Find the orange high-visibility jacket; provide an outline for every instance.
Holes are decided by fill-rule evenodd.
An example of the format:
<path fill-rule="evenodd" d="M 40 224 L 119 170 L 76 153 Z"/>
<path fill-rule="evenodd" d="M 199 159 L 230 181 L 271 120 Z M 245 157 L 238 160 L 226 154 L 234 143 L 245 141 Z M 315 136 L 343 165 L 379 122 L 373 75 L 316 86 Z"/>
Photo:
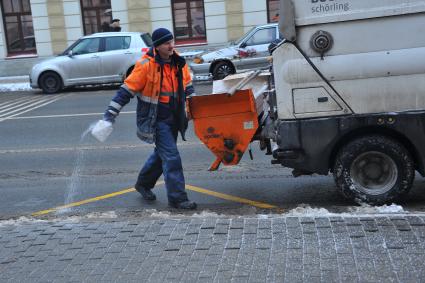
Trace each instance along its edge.
<path fill-rule="evenodd" d="M 168 64 L 163 67 L 162 89 L 160 89 L 161 83 L 161 66 L 155 59 L 155 54 L 148 52 L 137 62 L 134 69 L 129 77 L 125 81 L 123 87 L 133 94 L 139 93 L 141 100 L 150 103 L 157 104 L 161 98 L 161 102 L 168 102 L 170 99 L 163 99 L 163 97 L 172 96 L 171 92 L 178 93 L 178 82 L 177 73 L 178 69 L 176 66 L 172 68 Z M 192 79 L 187 65 L 186 63 L 182 69 L 183 73 L 183 81 L 184 89 L 192 85 Z"/>
<path fill-rule="evenodd" d="M 155 143 L 156 124 L 159 100 L 163 103 L 168 103 L 171 96 L 174 96 L 177 106 L 177 125 L 183 139 L 185 139 L 184 134 L 187 127 L 186 106 L 186 96 L 191 95 L 194 91 L 192 84 L 192 79 L 186 61 L 176 53 L 173 54 L 171 65 L 161 63 L 153 47 L 149 52 L 144 55 L 136 64 L 134 69 L 125 81 L 116 95 L 112 100 L 107 111 L 107 115 L 117 116 L 121 110 L 130 100 L 130 98 L 137 96 L 138 100 L 137 111 L 137 134 L 140 139 L 149 143 Z"/>

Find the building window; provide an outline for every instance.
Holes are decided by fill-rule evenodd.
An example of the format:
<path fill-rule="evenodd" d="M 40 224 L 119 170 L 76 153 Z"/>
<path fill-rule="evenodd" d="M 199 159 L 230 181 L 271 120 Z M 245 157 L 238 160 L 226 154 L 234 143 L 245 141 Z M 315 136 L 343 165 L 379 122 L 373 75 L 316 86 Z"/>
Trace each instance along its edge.
<path fill-rule="evenodd" d="M 92 34 L 97 32 L 101 32 L 107 30 L 112 19 L 111 4 L 111 0 L 81 0 L 81 5 L 83 22 L 84 32 L 85 35 Z"/>
<path fill-rule="evenodd" d="M 279 20 L 279 16 L 280 12 L 279 11 L 279 0 L 267 0 L 268 21 L 270 23 L 278 22 Z"/>
<path fill-rule="evenodd" d="M 30 0 L 1 0 L 1 6 L 8 53 L 10 56 L 22 54 L 36 54 L 36 47 L 32 17 L 30 4 Z"/>
<path fill-rule="evenodd" d="M 172 6 L 173 20 L 174 32 L 177 44 L 192 43 L 206 42 L 206 35 L 205 20 L 204 5 L 203 0 L 172 0 Z"/>

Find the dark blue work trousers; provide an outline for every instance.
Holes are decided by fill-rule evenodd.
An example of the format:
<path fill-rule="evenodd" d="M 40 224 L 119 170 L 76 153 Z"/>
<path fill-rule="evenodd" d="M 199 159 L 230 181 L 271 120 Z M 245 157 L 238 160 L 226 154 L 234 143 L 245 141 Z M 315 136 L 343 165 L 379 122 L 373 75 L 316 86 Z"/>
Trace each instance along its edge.
<path fill-rule="evenodd" d="M 136 186 L 138 188 L 152 189 L 161 175 L 164 174 L 164 180 L 167 191 L 168 201 L 172 203 L 179 203 L 188 200 L 187 194 L 185 190 L 185 183 L 181 158 L 176 144 L 178 132 L 175 124 L 165 120 L 157 122 L 155 148 L 153 153 L 149 158 L 144 165 L 139 174 Z"/>

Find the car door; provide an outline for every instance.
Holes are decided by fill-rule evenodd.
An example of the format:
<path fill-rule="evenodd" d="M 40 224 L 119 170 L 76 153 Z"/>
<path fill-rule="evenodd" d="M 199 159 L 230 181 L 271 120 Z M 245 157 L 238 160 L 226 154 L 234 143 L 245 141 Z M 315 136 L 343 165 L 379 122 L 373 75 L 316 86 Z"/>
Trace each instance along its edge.
<path fill-rule="evenodd" d="M 101 77 L 101 63 L 99 53 L 100 48 L 101 38 L 97 37 L 98 38 L 84 38 L 79 41 L 76 45 L 69 50 L 73 52 L 68 55 L 68 59 L 61 64 L 64 71 L 66 75 L 68 83 L 75 85 L 81 83 L 94 83 L 98 82 Z"/>
<path fill-rule="evenodd" d="M 100 53 L 102 68 L 101 66 L 102 80 L 105 82 L 120 82 L 126 73 L 128 69 L 133 65 L 137 59 L 135 56 L 140 57 L 141 53 L 140 51 L 132 47 L 132 38 L 130 35 L 126 36 L 117 36 L 105 37 L 103 45 L 104 45 L 103 52 Z"/>
<path fill-rule="evenodd" d="M 270 27 L 266 27 L 258 29 L 244 40 L 239 47 L 239 56 L 241 59 L 236 64 L 239 69 L 248 69 L 260 67 L 264 66 L 267 62 L 267 57 L 269 56 L 268 47 L 272 41 L 274 41 L 277 37 L 277 28 L 274 26 Z"/>

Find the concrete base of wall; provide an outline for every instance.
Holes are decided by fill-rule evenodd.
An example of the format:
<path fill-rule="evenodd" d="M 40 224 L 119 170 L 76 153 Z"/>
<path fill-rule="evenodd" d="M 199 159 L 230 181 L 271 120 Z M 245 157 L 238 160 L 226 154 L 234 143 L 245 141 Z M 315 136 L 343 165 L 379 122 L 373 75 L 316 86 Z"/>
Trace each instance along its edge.
<path fill-rule="evenodd" d="M 31 70 L 32 66 L 39 62 L 48 58 L 49 57 L 38 57 L 36 58 L 28 58 L 16 59 L 0 60 L 0 77 L 13 76 L 18 76 L 29 75 Z"/>

